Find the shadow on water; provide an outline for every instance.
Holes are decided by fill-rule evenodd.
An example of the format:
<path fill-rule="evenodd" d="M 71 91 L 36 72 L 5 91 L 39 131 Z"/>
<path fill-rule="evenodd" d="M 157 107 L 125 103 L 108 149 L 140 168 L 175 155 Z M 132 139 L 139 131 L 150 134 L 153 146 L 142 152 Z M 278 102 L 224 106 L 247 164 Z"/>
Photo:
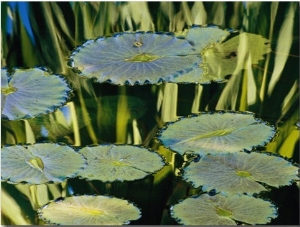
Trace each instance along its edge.
<path fill-rule="evenodd" d="M 52 200 L 76 194 L 110 195 L 131 201 L 142 209 L 142 217 L 130 224 L 137 225 L 158 225 L 162 224 L 177 225 L 176 221 L 170 217 L 169 210 L 170 206 L 187 197 L 201 192 L 182 180 L 175 173 L 183 162 L 182 157 L 165 148 L 156 140 L 157 130 L 163 127 L 167 122 L 174 121 L 180 116 L 185 116 L 203 111 L 225 110 L 248 111 L 253 112 L 260 118 L 276 126 L 279 132 L 275 140 L 260 149 L 281 155 L 299 164 L 299 125 L 299 5 L 295 2 L 73 2 L 25 2 L 21 3 L 1 2 L 2 57 L 1 62 L 2 67 L 17 67 L 26 68 L 46 65 L 54 73 L 63 74 L 73 87 L 73 95 L 66 105 L 51 113 L 25 120 L 9 121 L 2 119 L 1 126 L 1 145 L 35 143 L 48 141 L 67 144 L 78 147 L 103 143 L 133 144 L 147 146 L 161 154 L 168 163 L 162 170 L 143 179 L 130 182 L 116 182 L 106 183 L 75 178 L 61 184 L 42 186 L 35 192 L 27 186 L 2 182 L 2 225 L 23 224 L 46 224 L 38 220 L 35 210 L 37 205 L 41 206 Z M 92 79 L 88 79 L 79 76 L 67 66 L 67 58 L 73 49 L 88 39 L 110 35 L 116 32 L 141 30 L 146 31 L 162 31 L 179 32 L 194 24 L 216 24 L 223 28 L 231 28 L 250 33 L 258 34 L 270 40 L 272 52 L 264 56 L 264 60 L 233 75 L 225 75 L 228 81 L 224 83 L 196 84 L 175 84 L 165 83 L 154 85 L 120 86 L 107 83 L 97 83 Z M 291 186 L 272 189 L 266 196 L 278 206 L 279 216 L 270 223 L 276 225 L 299 225 L 299 181 Z"/>

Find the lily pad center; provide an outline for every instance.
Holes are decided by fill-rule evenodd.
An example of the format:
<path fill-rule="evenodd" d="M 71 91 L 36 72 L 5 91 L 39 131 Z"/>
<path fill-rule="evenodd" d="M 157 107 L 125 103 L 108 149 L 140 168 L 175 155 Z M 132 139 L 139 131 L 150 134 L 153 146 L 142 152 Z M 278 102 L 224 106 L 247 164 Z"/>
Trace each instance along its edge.
<path fill-rule="evenodd" d="M 93 216 L 103 215 L 105 212 L 103 210 L 90 208 L 84 207 L 80 208 L 79 209 L 79 210 L 87 215 L 95 215 Z M 78 207 L 76 206 L 72 207 L 67 208 L 71 210 L 73 210 L 71 209 L 78 210 Z"/>
<path fill-rule="evenodd" d="M 2 88 L 1 89 L 1 93 L 5 94 L 3 95 L 8 95 L 13 93 L 17 91 L 18 89 L 10 85 L 8 87 Z"/>
<path fill-rule="evenodd" d="M 178 144 L 184 143 L 189 141 L 193 141 L 201 139 L 209 138 L 214 137 L 220 137 L 225 136 L 229 134 L 235 130 L 234 128 L 231 128 L 227 129 L 221 129 L 210 132 L 208 132 L 204 134 L 198 135 L 182 141 L 178 142 Z"/>
<path fill-rule="evenodd" d="M 36 157 L 29 158 L 25 160 L 30 166 L 39 170 L 42 172 L 43 172 L 44 168 L 44 164 L 41 158 L 34 156 Z"/>
<path fill-rule="evenodd" d="M 232 216 L 233 213 L 229 210 L 221 208 L 217 206 L 215 208 L 216 212 L 219 216 L 228 217 Z"/>
<path fill-rule="evenodd" d="M 152 54 L 143 53 L 139 53 L 141 54 L 138 54 L 131 58 L 127 59 L 125 59 L 125 61 L 130 62 L 149 62 L 157 60 L 160 57 Z"/>
<path fill-rule="evenodd" d="M 239 170 L 237 170 L 236 173 L 238 176 L 243 177 L 250 177 L 251 175 L 252 174 L 247 171 Z"/>
<path fill-rule="evenodd" d="M 128 163 L 123 162 L 123 160 L 120 160 L 118 161 L 111 161 L 112 164 L 116 166 L 132 166 Z"/>
<path fill-rule="evenodd" d="M 222 129 L 207 133 L 208 134 L 204 134 L 198 137 L 198 139 L 207 138 L 220 136 L 224 136 L 229 134 L 235 130 L 236 129 L 231 128 L 229 129 Z"/>

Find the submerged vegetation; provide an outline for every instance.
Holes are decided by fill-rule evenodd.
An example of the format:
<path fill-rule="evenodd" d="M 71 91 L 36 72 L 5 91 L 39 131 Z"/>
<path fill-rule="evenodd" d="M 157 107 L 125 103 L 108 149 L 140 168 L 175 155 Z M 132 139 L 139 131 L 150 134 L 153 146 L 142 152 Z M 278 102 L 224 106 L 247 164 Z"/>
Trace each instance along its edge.
<path fill-rule="evenodd" d="M 299 49 L 299 5 L 291 2 L 60 2 L 1 2 L 2 55 L 1 60 L 1 111 L 2 115 L 1 130 L 1 177 L 2 181 L 1 216 L 3 225 L 40 224 L 120 225 L 125 224 L 217 224 L 221 225 L 250 224 L 299 224 L 299 176 L 298 167 L 299 116 L 298 95 L 299 71 L 298 67 Z"/>

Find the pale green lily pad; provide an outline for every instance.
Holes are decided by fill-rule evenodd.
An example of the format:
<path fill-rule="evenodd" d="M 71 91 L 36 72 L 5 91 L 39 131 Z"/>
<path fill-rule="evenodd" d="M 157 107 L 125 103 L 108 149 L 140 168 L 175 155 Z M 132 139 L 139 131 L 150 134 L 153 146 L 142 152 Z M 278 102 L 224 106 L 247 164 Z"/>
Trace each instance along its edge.
<path fill-rule="evenodd" d="M 162 169 L 165 165 L 164 161 L 160 155 L 156 153 L 145 148 L 135 146 L 127 145 L 114 145 L 107 144 L 91 147 L 86 147 L 82 148 L 79 152 L 84 155 L 87 160 L 88 166 L 84 169 L 78 174 L 80 177 L 85 178 L 89 180 L 99 180 L 104 182 L 123 181 L 130 181 L 143 178 Z"/>
<path fill-rule="evenodd" d="M 6 118 L 10 120 L 16 120 L 26 118 L 30 118 L 37 115 L 51 112 L 65 103 L 69 97 L 69 94 L 71 90 L 66 81 L 61 77 L 57 75 L 53 75 L 40 68 L 34 68 L 30 69 L 14 69 L 14 73 L 8 73 L 6 69 L 1 69 L 1 94 L 2 118 Z"/>
<path fill-rule="evenodd" d="M 203 51 L 207 49 L 211 49 L 217 44 L 221 43 L 230 33 L 229 31 L 223 29 L 219 29 L 218 26 L 201 26 L 195 25 L 188 29 L 183 32 L 178 32 L 177 35 L 179 37 L 183 37 L 190 42 L 191 45 L 200 53 L 202 58 Z M 179 77 L 176 78 L 176 82 L 179 83 L 189 82 L 191 83 L 208 84 L 212 81 L 219 82 L 223 82 L 226 75 L 229 74 L 221 75 L 224 77 L 221 77 L 217 74 L 213 75 L 212 73 L 208 72 L 209 68 L 201 62 L 194 70 L 185 73 Z"/>
<path fill-rule="evenodd" d="M 208 155 L 202 157 L 199 162 L 191 162 L 184 170 L 183 179 L 192 183 L 194 187 L 203 186 L 202 190 L 207 191 L 214 189 L 225 194 L 245 193 L 250 194 L 259 193 L 262 191 L 268 191 L 265 187 L 257 182 L 262 182 L 268 185 L 275 187 L 291 185 L 294 180 L 299 180 L 297 174 L 298 168 L 279 156 L 273 156 L 261 153 L 257 153 L 253 152 L 249 154 L 241 152 L 235 152 L 237 153 L 232 153 Z"/>
<path fill-rule="evenodd" d="M 177 220 L 179 224 L 188 225 L 237 225 L 235 221 L 237 221 L 252 225 L 259 224 L 267 224 L 273 219 L 277 217 L 277 211 L 273 204 L 267 201 L 244 195 L 235 195 L 228 197 L 219 194 L 212 196 L 205 194 L 203 194 L 196 198 L 188 198 L 177 204 L 171 207 L 171 216 Z"/>
<path fill-rule="evenodd" d="M 164 146 L 173 150 L 182 155 L 188 150 L 191 150 L 200 155 L 211 153 L 234 152 L 245 150 L 252 150 L 254 147 L 266 145 L 275 135 L 276 130 L 265 122 L 254 117 L 252 113 L 244 112 L 225 112 L 224 111 L 211 113 L 203 112 L 198 115 L 180 118 L 178 121 L 169 123 L 166 127 L 161 130 L 158 137 Z"/>
<path fill-rule="evenodd" d="M 126 200 L 121 199 L 107 196 L 92 196 L 84 195 L 82 196 L 76 196 L 64 198 L 63 200 L 51 202 L 38 210 L 39 218 L 49 223 L 63 225 L 118 225 L 129 224 L 131 220 L 136 220 L 141 217 L 141 213 L 139 209 L 134 205 Z"/>
<path fill-rule="evenodd" d="M 264 59 L 264 55 L 271 52 L 270 44 L 269 40 L 259 35 L 244 32 L 232 38 L 227 41 L 222 43 L 218 43 L 210 48 L 206 48 L 202 53 L 203 63 L 201 67 L 206 69 L 208 73 L 204 76 L 219 81 L 224 81 L 225 76 L 239 73 L 243 69 L 247 69 L 253 65 Z"/>
<path fill-rule="evenodd" d="M 230 32 L 222 29 L 219 29 L 218 26 L 205 26 L 207 27 L 194 25 L 190 28 L 185 30 L 183 34 L 179 35 L 185 37 L 197 50 L 201 52 L 202 51 L 206 48 L 212 47 L 214 45 L 218 43 L 221 43 L 226 37 L 230 35 Z"/>
<path fill-rule="evenodd" d="M 71 147 L 63 145 L 48 143 L 40 143 L 42 144 L 25 145 L 23 146 L 19 145 L 3 147 L 1 150 L 1 179 L 10 183 L 16 183 L 25 182 L 31 184 L 41 184 L 49 182 L 62 182 L 69 178 L 74 177 L 86 164 L 86 162 L 82 155 L 75 152 Z"/>

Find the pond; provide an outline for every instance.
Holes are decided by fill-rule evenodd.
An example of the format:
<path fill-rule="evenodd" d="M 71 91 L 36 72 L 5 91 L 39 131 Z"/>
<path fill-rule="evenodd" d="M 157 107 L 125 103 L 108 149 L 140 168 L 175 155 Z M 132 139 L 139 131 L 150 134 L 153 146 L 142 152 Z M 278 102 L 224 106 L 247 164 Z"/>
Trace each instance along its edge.
<path fill-rule="evenodd" d="M 299 4 L 294 2 L 19 2 L 1 2 L 2 57 L 1 62 L 1 146 L 1 225 L 45 225 L 49 223 L 90 225 L 115 224 L 148 225 L 210 224 L 215 225 L 238 224 L 299 225 L 299 151 Z M 66 207 L 59 209 L 58 203 Z"/>

